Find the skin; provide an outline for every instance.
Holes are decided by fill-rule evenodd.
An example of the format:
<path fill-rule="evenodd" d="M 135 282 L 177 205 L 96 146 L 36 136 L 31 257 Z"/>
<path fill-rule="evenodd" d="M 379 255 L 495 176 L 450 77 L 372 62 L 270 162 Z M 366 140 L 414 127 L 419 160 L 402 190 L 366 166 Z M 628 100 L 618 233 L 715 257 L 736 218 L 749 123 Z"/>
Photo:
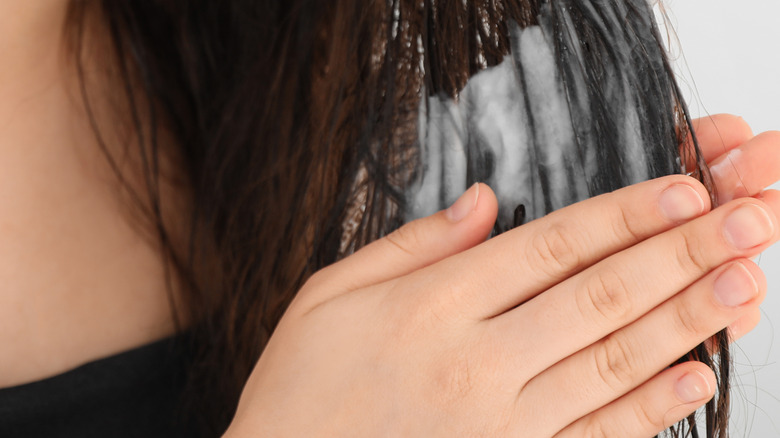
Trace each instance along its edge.
<path fill-rule="evenodd" d="M 66 2 L 58 0 L 22 1 L 0 0 L 0 119 L 0 237 L 0 304 L 0 387 L 11 386 L 58 374 L 87 362 L 146 344 L 175 332 L 164 284 L 163 267 L 157 247 L 129 213 L 126 198 L 120 198 L 117 182 L 96 142 L 80 100 L 75 73 L 67 62 L 61 36 Z"/>
<path fill-rule="evenodd" d="M 693 361 L 667 369 L 667 365 L 726 326 L 737 339 L 755 326 L 766 290 L 765 277 L 751 259 L 779 238 L 780 192 L 760 190 L 780 178 L 780 133 L 766 133 L 754 137 L 743 119 L 721 114 L 695 123 L 707 158 L 714 162 L 737 149 L 742 159 L 719 178 L 741 176 L 746 193 L 720 192 L 722 198 L 740 197 L 712 210 L 705 187 L 691 178 L 678 175 L 645 182 L 565 208 L 484 243 L 498 210 L 494 194 L 485 186 L 473 187 L 450 209 L 468 213 L 455 222 L 450 210 L 413 222 L 316 275 L 304 286 L 281 322 L 246 387 L 229 436 L 480 436 L 576 437 L 585 436 L 651 436 L 688 415 L 714 395 L 715 379 L 711 370 Z"/>
<path fill-rule="evenodd" d="M 642 183 L 568 207 L 485 242 L 498 210 L 495 196 L 486 185 L 473 186 L 452 208 L 411 223 L 312 277 L 289 308 L 251 377 L 227 436 L 559 436 L 650 436 L 701 406 L 714 392 L 713 372 L 693 361 L 666 370 L 667 364 L 727 325 L 736 339 L 755 326 L 766 287 L 762 272 L 750 259 L 780 238 L 780 193 L 760 191 L 780 178 L 780 133 L 753 135 L 745 121 L 721 114 L 695 123 L 707 161 L 721 164 L 733 149 L 740 157 L 715 176 L 721 198 L 732 200 L 712 211 L 705 188 L 688 176 L 672 176 Z M 0 0 L 0 53 L 7 62 L 0 64 L 0 226 L 4 242 L 0 249 L 0 387 L 40 379 L 173 333 L 159 255 L 118 199 L 73 88 L 73 73 L 61 59 L 60 28 L 63 1 L 19 2 Z M 729 280 L 721 294 L 715 293 L 718 278 Z M 754 235 L 762 227 L 769 229 L 765 236 Z M 741 292 L 748 300 L 736 305 Z M 722 277 L 734 267 L 734 277 Z"/>

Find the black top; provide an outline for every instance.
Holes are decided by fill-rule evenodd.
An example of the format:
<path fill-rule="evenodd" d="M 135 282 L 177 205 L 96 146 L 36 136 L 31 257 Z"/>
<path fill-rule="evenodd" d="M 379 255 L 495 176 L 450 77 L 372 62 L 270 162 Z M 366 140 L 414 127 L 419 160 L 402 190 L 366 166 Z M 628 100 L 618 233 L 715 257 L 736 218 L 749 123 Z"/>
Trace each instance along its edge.
<path fill-rule="evenodd" d="M 190 436 L 186 431 L 191 429 L 182 422 L 177 412 L 185 382 L 187 356 L 182 336 L 167 339 L 89 363 L 62 374 L 39 381 L 0 390 L 0 437 L 167 437 Z"/>

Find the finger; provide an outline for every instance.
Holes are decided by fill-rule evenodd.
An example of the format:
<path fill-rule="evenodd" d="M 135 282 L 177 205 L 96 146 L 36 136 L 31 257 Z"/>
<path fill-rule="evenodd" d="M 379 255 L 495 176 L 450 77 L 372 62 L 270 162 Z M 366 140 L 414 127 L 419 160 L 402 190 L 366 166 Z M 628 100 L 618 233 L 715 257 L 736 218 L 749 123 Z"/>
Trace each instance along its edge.
<path fill-rule="evenodd" d="M 491 231 L 497 215 L 497 201 L 493 192 L 486 184 L 476 184 L 469 189 L 448 209 L 427 217 L 408 223 L 387 236 L 368 245 L 345 259 L 318 272 L 307 284 L 306 290 L 317 290 L 316 300 L 324 301 L 336 295 L 386 281 L 394 277 L 402 276 L 485 241 Z"/>
<path fill-rule="evenodd" d="M 552 286 L 604 258 L 709 210 L 709 196 L 705 188 L 695 179 L 680 175 L 674 175 L 638 184 L 587 200 L 556 211 L 541 219 L 536 220 L 496 237 L 485 243 L 424 270 L 399 280 L 403 289 L 431 279 L 449 286 L 429 291 L 427 301 L 437 314 L 478 319 L 490 318 L 516 306 Z M 444 300 L 440 293 L 450 294 Z"/>
<path fill-rule="evenodd" d="M 740 339 L 745 335 L 752 331 L 759 323 L 761 319 L 761 313 L 760 309 L 755 309 L 729 325 L 728 330 L 730 343 Z"/>
<path fill-rule="evenodd" d="M 578 420 L 557 434 L 554 438 L 583 437 L 587 436 L 612 437 L 629 437 L 644 438 L 657 435 L 685 418 L 703 405 L 714 396 L 716 383 L 714 373 L 706 366 L 699 362 L 687 362 L 664 371 L 632 392 L 610 404 Z"/>
<path fill-rule="evenodd" d="M 727 327 L 728 343 L 730 344 L 738 340 L 751 331 L 757 326 L 761 318 L 761 313 L 760 309 L 755 309 L 731 324 Z M 711 355 L 717 354 L 720 349 L 717 338 L 713 337 L 706 340 L 705 343 L 707 350 Z"/>
<path fill-rule="evenodd" d="M 770 205 L 780 205 L 780 191 L 771 189 L 760 192 L 755 198 L 760 200 Z"/>
<path fill-rule="evenodd" d="M 766 132 L 755 137 L 744 144 L 714 159 L 710 164 L 710 171 L 713 177 L 719 202 L 723 204 L 738 197 L 753 196 L 780 179 L 780 132 Z"/>
<path fill-rule="evenodd" d="M 525 400 L 535 400 L 536 409 L 557 409 L 542 395 L 546 393 L 564 394 L 571 400 L 572 412 L 560 412 L 561 418 L 575 420 L 607 404 L 633 390 L 715 333 L 758 308 L 766 293 L 766 278 L 756 264 L 747 259 L 740 259 L 716 270 L 635 322 L 560 362 L 530 381 L 523 389 Z M 579 382 L 574 389 L 568 382 Z"/>
<path fill-rule="evenodd" d="M 501 339 L 515 339 L 514 333 L 535 332 L 535 336 L 512 340 L 518 354 L 506 363 L 509 368 L 521 365 L 531 373 L 540 372 L 563 358 L 629 324 L 722 264 L 740 257 L 749 258 L 759 253 L 780 237 L 780 228 L 776 216 L 780 211 L 780 202 L 774 205 L 776 213 L 766 203 L 750 198 L 731 202 L 703 217 L 645 241 L 605 260 L 578 275 L 558 284 L 546 292 L 515 309 L 488 322 L 496 336 Z M 527 351 L 544 351 L 548 353 L 528 358 L 521 355 Z"/>
<path fill-rule="evenodd" d="M 693 120 L 692 123 L 702 154 L 703 159 L 707 163 L 750 140 L 754 136 L 752 130 L 745 120 L 740 117 L 728 114 L 719 114 L 711 116 Z"/>

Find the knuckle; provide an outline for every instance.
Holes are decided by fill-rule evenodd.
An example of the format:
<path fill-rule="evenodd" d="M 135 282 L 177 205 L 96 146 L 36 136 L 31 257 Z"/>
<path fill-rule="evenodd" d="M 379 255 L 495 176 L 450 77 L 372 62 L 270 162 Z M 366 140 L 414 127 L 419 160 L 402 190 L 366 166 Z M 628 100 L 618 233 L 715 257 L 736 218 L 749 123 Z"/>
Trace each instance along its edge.
<path fill-rule="evenodd" d="M 647 430 L 660 431 L 664 429 L 663 420 L 659 421 L 656 417 L 658 416 L 652 412 L 649 407 L 651 402 L 647 401 L 643 403 L 635 403 L 632 405 L 634 416 L 638 425 L 637 430 Z"/>
<path fill-rule="evenodd" d="M 692 237 L 685 233 L 680 233 L 680 238 L 675 251 L 677 265 L 685 272 L 697 276 L 697 277 L 710 270 L 708 260 L 703 249 L 704 245 L 699 245 Z"/>
<path fill-rule="evenodd" d="M 594 349 L 594 362 L 598 376 L 605 385 L 612 391 L 621 392 L 631 383 L 635 370 L 634 354 L 628 343 L 626 343 L 620 336 L 613 335 L 608 337 Z"/>
<path fill-rule="evenodd" d="M 576 296 L 577 304 L 584 316 L 596 316 L 589 320 L 600 319 L 608 321 L 621 320 L 632 311 L 632 303 L 630 291 L 621 275 L 612 269 L 603 269 L 596 272 L 587 279 L 585 285 Z"/>
<path fill-rule="evenodd" d="M 702 335 L 705 331 L 703 322 L 698 318 L 693 309 L 693 306 L 688 305 L 684 302 L 678 302 L 673 306 L 674 316 L 673 314 L 674 325 L 678 333 L 692 335 Z"/>
<path fill-rule="evenodd" d="M 622 205 L 617 207 L 616 219 L 611 221 L 612 232 L 621 242 L 637 242 L 643 240 L 643 235 L 637 227 L 637 225 L 641 221 L 633 220 L 631 214 Z"/>
<path fill-rule="evenodd" d="M 531 253 L 527 259 L 533 263 L 545 274 L 557 276 L 563 273 L 568 273 L 577 269 L 581 262 L 577 244 L 576 244 L 574 231 L 561 224 L 556 224 L 541 233 L 536 234 L 532 239 L 530 247 Z"/>
<path fill-rule="evenodd" d="M 421 247 L 424 240 L 422 229 L 413 222 L 397 229 L 385 237 L 386 241 L 391 245 L 395 247 L 403 253 L 414 256 L 418 252 L 414 249 Z"/>
<path fill-rule="evenodd" d="M 585 438 L 607 438 L 608 436 L 602 419 L 597 416 L 591 416 L 587 421 L 587 423 L 585 424 L 583 436 Z"/>

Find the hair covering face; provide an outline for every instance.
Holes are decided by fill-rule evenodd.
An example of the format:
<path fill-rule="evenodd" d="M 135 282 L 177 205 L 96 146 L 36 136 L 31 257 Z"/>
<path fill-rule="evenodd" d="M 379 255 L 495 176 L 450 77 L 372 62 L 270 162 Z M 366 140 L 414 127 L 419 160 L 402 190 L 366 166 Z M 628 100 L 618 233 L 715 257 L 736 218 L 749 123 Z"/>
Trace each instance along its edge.
<path fill-rule="evenodd" d="M 403 212 L 405 221 L 427 216 L 452 204 L 470 185 L 481 181 L 491 186 L 498 197 L 499 211 L 495 230 L 497 234 L 576 202 L 646 180 L 675 173 L 690 174 L 712 188 L 710 176 L 691 131 L 690 121 L 665 53 L 653 12 L 647 0 L 565 0 L 541 2 L 535 24 L 524 26 L 508 21 L 509 52 L 501 61 L 474 74 L 456 94 L 428 90 L 420 102 L 418 122 L 419 155 L 416 170 L 407 189 Z M 702 425 L 708 437 L 722 437 L 728 434 L 729 353 L 727 336 L 724 331 L 712 339 L 721 352 L 713 357 L 703 344 L 679 361 L 700 360 L 715 370 L 718 377 L 718 396 L 706 405 L 706 420 Z M 695 414 L 669 431 L 673 436 L 698 436 Z"/>
<path fill-rule="evenodd" d="M 449 205 L 471 184 L 484 181 L 496 191 L 500 207 L 497 228 L 500 232 L 581 200 L 655 177 L 684 172 L 679 157 L 678 107 L 681 103 L 668 70 L 664 49 L 658 42 L 656 25 L 651 9 L 644 0 L 621 2 L 591 2 L 569 1 L 547 2 L 542 6 L 538 25 L 523 28 L 510 22 L 511 52 L 501 63 L 474 75 L 457 97 L 434 95 L 422 100 L 419 115 L 420 171 L 408 191 L 406 220 L 423 217 Z"/>

